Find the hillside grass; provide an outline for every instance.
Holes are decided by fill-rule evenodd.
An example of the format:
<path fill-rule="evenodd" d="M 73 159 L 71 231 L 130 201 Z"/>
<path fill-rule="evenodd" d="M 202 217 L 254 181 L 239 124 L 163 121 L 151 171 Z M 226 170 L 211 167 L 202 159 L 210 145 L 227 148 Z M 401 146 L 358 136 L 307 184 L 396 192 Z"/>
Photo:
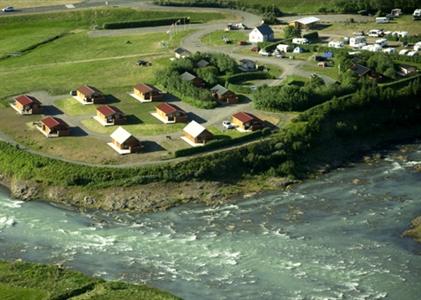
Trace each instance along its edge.
<path fill-rule="evenodd" d="M 62 299 L 94 299 L 99 300 L 114 299 L 137 300 L 155 300 L 178 299 L 172 295 L 144 285 L 136 285 L 119 282 L 107 282 L 103 280 L 89 277 L 79 272 L 65 269 L 50 265 L 42 265 L 23 262 L 0 262 L 0 294 L 2 299 L 13 300 L 39 300 Z"/>
<path fill-rule="evenodd" d="M 86 30 L 91 29 L 96 26 L 100 27 L 105 23 L 110 22 L 136 20 L 146 20 L 162 18 L 170 18 L 186 16 L 190 17 L 192 23 L 201 23 L 224 18 L 225 14 L 209 12 L 186 12 L 181 10 L 161 11 L 145 11 L 128 8 L 103 8 L 99 9 L 89 9 L 77 10 L 69 12 L 61 12 L 42 14 L 21 15 L 13 16 L 4 16 L 0 18 L 0 56 L 19 51 L 31 45 L 39 42 L 55 35 L 76 30 Z"/>
<path fill-rule="evenodd" d="M 236 45 L 237 44 L 241 41 L 248 41 L 248 36 L 247 32 L 243 31 L 232 31 L 226 32 L 222 30 L 220 30 L 208 34 L 202 37 L 201 41 L 205 44 L 215 46 L 222 46 L 226 45 L 226 44 L 223 39 L 224 37 L 230 39 L 232 43 L 232 45 Z"/>
<path fill-rule="evenodd" d="M 71 3 L 73 4 L 82 2 L 82 0 L 70 0 L 72 1 L 66 0 L 12 0 L 14 1 L 6 0 L 0 0 L 0 7 L 4 7 L 12 5 L 17 9 L 35 7 L 45 6 L 58 5 L 63 5 Z"/>

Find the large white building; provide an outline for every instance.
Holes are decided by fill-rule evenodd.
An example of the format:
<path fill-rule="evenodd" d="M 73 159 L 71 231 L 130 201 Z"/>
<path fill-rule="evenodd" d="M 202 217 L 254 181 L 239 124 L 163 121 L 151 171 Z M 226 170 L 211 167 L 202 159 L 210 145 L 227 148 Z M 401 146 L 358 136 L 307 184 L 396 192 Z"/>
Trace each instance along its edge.
<path fill-rule="evenodd" d="M 269 27 L 266 23 L 256 27 L 250 32 L 249 37 L 249 42 L 252 43 L 257 43 L 261 42 L 270 41 L 274 39 L 274 33 L 270 26 Z"/>

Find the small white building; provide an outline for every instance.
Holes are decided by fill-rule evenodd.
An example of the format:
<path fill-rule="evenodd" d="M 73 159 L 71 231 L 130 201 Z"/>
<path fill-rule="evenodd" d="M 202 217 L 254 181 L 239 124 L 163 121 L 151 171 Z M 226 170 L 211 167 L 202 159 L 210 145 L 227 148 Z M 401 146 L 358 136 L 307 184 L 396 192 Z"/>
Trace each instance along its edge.
<path fill-rule="evenodd" d="M 285 53 L 289 52 L 291 48 L 290 45 L 286 44 L 279 44 L 278 46 L 277 44 L 277 49 L 279 52 L 283 52 Z"/>
<path fill-rule="evenodd" d="M 333 48 L 338 48 L 336 49 L 344 48 L 344 42 L 340 41 L 331 41 L 330 43 L 329 41 L 328 47 Z"/>
<path fill-rule="evenodd" d="M 365 37 L 363 36 L 358 36 L 350 38 L 350 46 L 354 48 L 361 48 L 367 44 L 367 41 Z"/>
<path fill-rule="evenodd" d="M 309 40 L 305 38 L 293 38 L 292 43 L 298 45 L 302 45 L 309 44 Z"/>
<path fill-rule="evenodd" d="M 250 32 L 249 37 L 249 42 L 252 43 L 257 43 L 261 42 L 270 41 L 274 39 L 274 33 L 270 26 L 269 27 L 266 23 L 256 27 Z"/>

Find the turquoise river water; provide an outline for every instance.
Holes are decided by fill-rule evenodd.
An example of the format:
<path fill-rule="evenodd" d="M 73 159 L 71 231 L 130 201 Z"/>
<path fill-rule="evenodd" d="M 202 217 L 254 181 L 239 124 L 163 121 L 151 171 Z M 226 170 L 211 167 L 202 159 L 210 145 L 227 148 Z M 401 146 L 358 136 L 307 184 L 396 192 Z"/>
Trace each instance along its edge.
<path fill-rule="evenodd" d="M 402 152 L 396 151 L 373 163 L 360 163 L 305 182 L 289 190 L 251 198 L 235 203 L 213 208 L 196 205 L 183 206 L 163 213 L 141 215 L 95 212 L 81 213 L 40 202 L 25 203 L 9 199 L 6 192 L 0 193 L 0 259 L 22 259 L 46 263 L 59 263 L 102 278 L 141 282 L 169 291 L 185 299 L 384 299 L 421 299 L 421 247 L 411 240 L 400 236 L 414 216 L 421 215 L 421 173 L 415 171 L 414 165 L 421 164 L 421 145 L 412 145 L 402 160 Z"/>

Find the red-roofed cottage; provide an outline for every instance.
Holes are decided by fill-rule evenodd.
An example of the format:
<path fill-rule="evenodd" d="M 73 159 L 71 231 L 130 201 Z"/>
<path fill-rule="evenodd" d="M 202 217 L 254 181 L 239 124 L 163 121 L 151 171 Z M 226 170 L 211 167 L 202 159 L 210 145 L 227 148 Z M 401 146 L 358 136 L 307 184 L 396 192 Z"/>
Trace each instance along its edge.
<path fill-rule="evenodd" d="M 155 107 L 156 109 L 156 113 L 157 117 L 165 123 L 183 123 L 187 122 L 188 118 L 187 113 L 176 105 L 168 103 L 162 103 Z"/>
<path fill-rule="evenodd" d="M 70 127 L 62 120 L 58 118 L 49 116 L 41 120 L 39 127 L 40 130 L 47 138 L 54 137 L 66 136 L 70 135 Z"/>
<path fill-rule="evenodd" d="M 19 113 L 23 115 L 41 114 L 42 110 L 41 103 L 39 100 L 32 96 L 28 95 L 22 95 L 17 97 L 16 96 L 14 104 L 12 104 L 12 107 Z"/>
<path fill-rule="evenodd" d="M 134 89 L 133 93 L 143 101 L 158 101 L 163 99 L 163 93 L 156 88 L 150 85 L 144 84 L 140 83 L 142 84 L 137 84 L 134 88 Z"/>
<path fill-rule="evenodd" d="M 96 120 L 102 125 L 105 126 L 109 126 L 125 124 L 127 120 L 123 112 L 116 107 L 108 105 L 102 105 L 104 106 L 99 106 L 96 111 L 96 116 L 93 118 Z"/>
<path fill-rule="evenodd" d="M 260 129 L 264 127 L 264 124 L 262 120 L 261 120 L 255 116 L 249 113 L 243 112 L 238 112 L 232 116 L 232 124 L 236 126 L 239 129 L 243 131 L 254 131 Z"/>
<path fill-rule="evenodd" d="M 84 104 L 97 104 L 104 103 L 106 99 L 104 94 L 100 91 L 94 87 L 86 85 L 80 87 L 76 90 L 76 94 L 79 100 Z"/>

